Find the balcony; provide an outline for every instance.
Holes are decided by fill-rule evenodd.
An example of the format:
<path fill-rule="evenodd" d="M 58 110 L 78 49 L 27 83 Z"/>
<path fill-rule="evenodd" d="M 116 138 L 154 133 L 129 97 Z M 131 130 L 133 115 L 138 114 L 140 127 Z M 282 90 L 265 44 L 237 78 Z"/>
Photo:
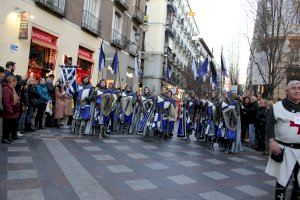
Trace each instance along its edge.
<path fill-rule="evenodd" d="M 126 36 L 122 35 L 122 34 L 115 30 L 112 30 L 112 37 L 111 44 L 121 49 L 125 49 L 126 45 L 127 45 L 127 41 Z"/>
<path fill-rule="evenodd" d="M 96 36 L 100 36 L 101 24 L 101 20 L 89 12 L 85 10 L 83 12 L 82 22 L 81 27 L 88 32 Z"/>
<path fill-rule="evenodd" d="M 170 34 L 171 36 L 171 37 L 175 38 L 176 36 L 176 32 L 174 28 L 170 25 L 169 24 L 166 28 L 166 33 Z"/>
<path fill-rule="evenodd" d="M 114 0 L 116 6 L 118 6 L 120 10 L 125 11 L 129 9 L 128 2 L 128 0 Z"/>
<path fill-rule="evenodd" d="M 40 6 L 49 10 L 55 14 L 61 17 L 63 17 L 65 14 L 65 0 L 55 0 L 57 1 L 49 0 L 35 0 L 35 3 Z"/>
<path fill-rule="evenodd" d="M 140 10 L 138 6 L 134 6 L 132 19 L 138 24 L 139 24 L 139 25 L 144 23 L 144 15 L 142 11 Z"/>
<path fill-rule="evenodd" d="M 134 55 L 132 56 L 137 56 L 138 54 L 138 47 L 136 43 L 131 41 L 129 41 L 128 46 L 128 50 L 129 54 Z"/>
<path fill-rule="evenodd" d="M 174 0 L 168 0 L 168 4 L 167 5 L 168 11 L 169 11 L 174 14 L 176 14 L 177 10 L 177 9 L 173 1 Z"/>

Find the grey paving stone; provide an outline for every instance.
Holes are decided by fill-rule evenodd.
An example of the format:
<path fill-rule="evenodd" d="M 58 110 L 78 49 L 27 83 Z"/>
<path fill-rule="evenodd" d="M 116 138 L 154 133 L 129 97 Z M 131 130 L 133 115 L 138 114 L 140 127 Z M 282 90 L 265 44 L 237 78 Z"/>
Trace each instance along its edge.
<path fill-rule="evenodd" d="M 237 157 L 228 157 L 230 158 L 226 158 L 228 159 L 235 162 L 243 162 L 247 161 L 247 160 Z"/>
<path fill-rule="evenodd" d="M 149 157 L 143 154 L 139 153 L 134 153 L 136 154 L 128 154 L 126 155 L 134 159 L 140 159 L 149 158 Z"/>
<path fill-rule="evenodd" d="M 173 153 L 167 152 L 159 152 L 158 154 L 165 157 L 172 157 L 177 156 Z"/>
<path fill-rule="evenodd" d="M 253 160 L 256 160 L 261 161 L 266 159 L 258 156 L 246 156 L 249 158 Z"/>
<path fill-rule="evenodd" d="M 13 190 L 8 190 L 7 193 L 7 200 L 44 200 L 44 195 L 43 197 L 42 189 L 40 188 L 34 188 L 36 189 L 31 189 Z"/>
<path fill-rule="evenodd" d="M 200 166 L 200 164 L 190 161 L 182 161 L 178 162 L 178 163 L 186 167 L 193 167 Z"/>
<path fill-rule="evenodd" d="M 8 152 L 28 152 L 29 150 L 29 148 L 27 147 L 8 147 Z"/>
<path fill-rule="evenodd" d="M 104 200 L 114 200 L 103 187 L 99 183 L 77 160 L 63 145 L 59 140 L 43 140 L 46 146 L 60 168 L 69 182 L 80 199 L 99 200 L 99 199 Z"/>
<path fill-rule="evenodd" d="M 27 142 L 27 140 L 25 139 L 17 139 L 19 140 L 15 140 L 14 143 L 17 144 L 26 144 Z"/>
<path fill-rule="evenodd" d="M 206 159 L 206 161 L 212 164 L 217 165 L 225 164 L 226 163 L 217 159 Z"/>
<path fill-rule="evenodd" d="M 19 156 L 17 157 L 8 157 L 8 163 L 33 163 L 33 161 L 31 157 L 29 156 Z"/>
<path fill-rule="evenodd" d="M 276 185 L 276 180 L 269 180 L 271 181 L 267 181 L 263 182 L 271 186 L 275 187 Z"/>
<path fill-rule="evenodd" d="M 146 190 L 155 189 L 158 187 L 156 186 L 149 181 L 145 179 L 140 179 L 138 180 L 133 180 L 125 181 L 126 184 L 130 186 L 133 190 L 137 191 Z"/>
<path fill-rule="evenodd" d="M 177 145 L 165 145 L 170 148 L 176 149 L 183 148 Z"/>
<path fill-rule="evenodd" d="M 198 152 L 192 151 L 184 151 L 184 153 L 189 155 L 192 156 L 199 156 L 203 154 Z"/>
<path fill-rule="evenodd" d="M 102 141 L 109 144 L 116 143 L 120 143 L 116 140 L 112 139 L 105 139 Z"/>
<path fill-rule="evenodd" d="M 128 146 L 113 146 L 115 149 L 120 150 L 133 150 Z"/>
<path fill-rule="evenodd" d="M 115 160 L 115 158 L 110 155 L 93 155 L 94 158 L 99 161 L 110 160 Z"/>
<path fill-rule="evenodd" d="M 163 164 L 154 162 L 155 163 L 148 163 L 144 165 L 151 169 L 156 170 L 170 169 L 169 168 L 169 167 Z"/>
<path fill-rule="evenodd" d="M 267 195 L 269 193 L 265 191 L 250 185 L 243 185 L 245 186 L 241 186 L 235 187 L 236 189 L 241 191 L 253 197 L 258 197 L 263 195 Z"/>
<path fill-rule="evenodd" d="M 152 145 L 142 145 L 142 149 L 143 148 L 147 150 L 149 150 L 160 149 L 156 146 Z"/>
<path fill-rule="evenodd" d="M 106 168 L 110 170 L 112 173 L 122 173 L 129 172 L 133 172 L 133 170 L 129 168 L 125 165 L 112 165 L 110 166 L 106 166 Z"/>
<path fill-rule="evenodd" d="M 252 175 L 256 174 L 256 173 L 246 169 L 242 168 L 238 168 L 234 169 L 231 169 L 232 171 L 242 175 L 248 176 L 246 175 Z"/>
<path fill-rule="evenodd" d="M 37 174 L 35 170 L 8 170 L 7 175 L 7 179 L 10 180 L 23 179 L 38 178 Z"/>
<path fill-rule="evenodd" d="M 176 183 L 176 184 L 181 185 L 196 183 L 197 183 L 197 181 L 185 175 L 178 175 L 176 176 L 172 176 L 166 177 L 169 179 Z"/>
<path fill-rule="evenodd" d="M 221 180 L 229 178 L 229 177 L 223 174 L 216 171 L 209 171 L 211 172 L 207 172 L 201 173 L 204 175 L 213 179 L 217 180 Z"/>
<path fill-rule="evenodd" d="M 264 171 L 266 170 L 266 166 L 262 165 L 263 166 L 255 166 L 253 167 Z"/>
<path fill-rule="evenodd" d="M 86 139 L 74 139 L 74 143 L 75 142 L 79 144 L 91 143 L 92 142 Z"/>
<path fill-rule="evenodd" d="M 143 142 L 141 140 L 137 139 L 129 139 L 127 140 L 132 143 L 136 143 Z"/>
<path fill-rule="evenodd" d="M 221 193 L 221 192 L 216 191 L 212 191 L 210 192 L 202 193 L 198 194 L 203 198 L 207 200 L 234 200 L 234 199 L 226 195 Z"/>
<path fill-rule="evenodd" d="M 86 146 L 81 148 L 85 149 L 84 150 L 92 152 L 97 151 L 101 151 L 101 149 L 99 147 L 95 146 Z"/>

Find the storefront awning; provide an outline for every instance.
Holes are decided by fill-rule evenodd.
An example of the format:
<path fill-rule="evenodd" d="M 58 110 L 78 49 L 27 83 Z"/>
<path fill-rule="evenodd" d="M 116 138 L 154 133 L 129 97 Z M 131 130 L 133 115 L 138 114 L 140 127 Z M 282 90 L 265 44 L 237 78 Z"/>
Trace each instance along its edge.
<path fill-rule="evenodd" d="M 33 43 L 41 46 L 52 49 L 57 50 L 57 47 L 46 43 L 38 40 L 33 39 L 31 40 L 32 42 Z"/>
<path fill-rule="evenodd" d="M 78 55 L 78 58 L 85 60 L 89 62 L 94 63 L 94 60 L 86 57 L 87 56 Z"/>

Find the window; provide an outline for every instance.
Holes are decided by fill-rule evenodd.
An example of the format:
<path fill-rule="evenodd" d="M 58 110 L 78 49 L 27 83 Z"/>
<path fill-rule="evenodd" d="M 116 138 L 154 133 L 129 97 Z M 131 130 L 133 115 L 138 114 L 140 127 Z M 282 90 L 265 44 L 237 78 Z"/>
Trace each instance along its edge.
<path fill-rule="evenodd" d="M 131 33 L 131 41 L 135 43 L 136 43 L 136 39 L 137 29 L 134 27 L 133 26 Z"/>
<path fill-rule="evenodd" d="M 118 33 L 122 33 L 122 22 L 121 15 L 117 12 L 115 12 L 114 21 L 114 30 L 118 32 Z"/>
<path fill-rule="evenodd" d="M 135 2 L 134 6 L 139 7 L 140 5 L 140 0 L 135 0 Z"/>
<path fill-rule="evenodd" d="M 100 0 L 85 0 L 84 3 L 84 10 L 88 11 L 91 14 L 98 18 L 99 17 L 100 9 Z"/>

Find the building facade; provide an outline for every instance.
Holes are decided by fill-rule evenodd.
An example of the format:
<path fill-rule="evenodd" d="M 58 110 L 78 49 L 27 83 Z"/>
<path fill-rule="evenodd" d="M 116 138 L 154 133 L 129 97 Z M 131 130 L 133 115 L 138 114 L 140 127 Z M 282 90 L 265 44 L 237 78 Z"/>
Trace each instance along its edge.
<path fill-rule="evenodd" d="M 143 32 L 142 26 L 144 19 L 145 0 L 2 0 L 0 3 L 2 10 L 0 13 L 0 65 L 4 66 L 7 61 L 13 61 L 17 63 L 17 67 L 15 73 L 26 77 L 33 76 L 37 78 L 53 73 L 56 77 L 60 77 L 61 72 L 60 67 L 71 61 L 73 65 L 77 66 L 77 77 L 79 83 L 82 76 L 89 75 L 94 86 L 101 78 L 105 78 L 109 81 L 115 81 L 118 87 L 128 85 L 132 86 L 134 90 L 138 89 L 139 78 L 135 75 L 134 70 L 135 57 L 141 55 L 141 48 Z M 106 67 L 100 73 L 98 69 L 99 51 L 102 42 L 106 58 Z M 119 68 L 118 73 L 112 75 L 110 66 L 115 52 L 118 52 L 119 62 Z"/>
<path fill-rule="evenodd" d="M 143 49 L 143 85 L 149 87 L 151 91 L 158 93 L 164 85 L 170 88 L 175 88 L 182 92 L 186 87 L 185 73 L 187 68 L 191 66 L 194 58 L 199 63 L 203 61 L 208 54 L 201 44 L 199 36 L 200 33 L 196 23 L 192 15 L 192 11 L 187 0 L 148 0 L 146 4 L 146 12 L 145 12 L 147 20 L 145 23 L 145 35 Z"/>

